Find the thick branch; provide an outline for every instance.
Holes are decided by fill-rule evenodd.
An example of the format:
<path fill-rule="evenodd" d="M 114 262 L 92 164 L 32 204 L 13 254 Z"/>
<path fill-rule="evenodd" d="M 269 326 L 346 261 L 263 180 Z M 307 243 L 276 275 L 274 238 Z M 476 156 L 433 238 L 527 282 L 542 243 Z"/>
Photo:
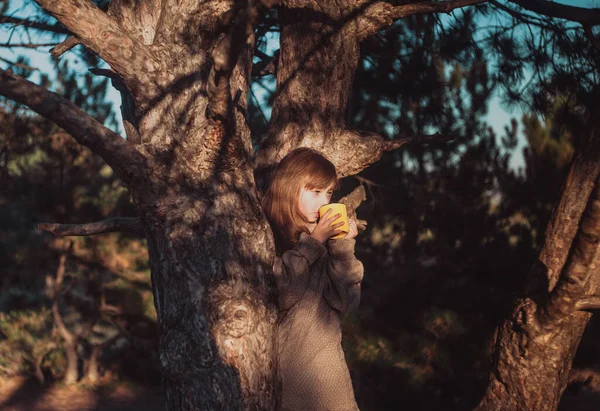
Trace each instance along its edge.
<path fill-rule="evenodd" d="M 579 311 L 591 311 L 600 309 L 600 295 L 594 295 L 592 296 L 584 297 L 578 300 L 575 305 L 575 309 Z"/>
<path fill-rule="evenodd" d="M 0 19 L 0 24 L 10 24 L 19 26 L 23 26 L 27 28 L 31 28 L 39 30 L 47 31 L 59 34 L 71 34 L 67 29 L 61 26 L 48 24 L 43 22 L 34 21 L 30 20 L 7 16 L 2 16 Z"/>
<path fill-rule="evenodd" d="M 58 237 L 71 236 L 86 236 L 112 232 L 124 232 L 141 235 L 145 234 L 139 218 L 119 217 L 114 217 L 102 221 L 85 224 L 69 224 L 47 223 L 41 223 L 36 227 L 41 231 L 46 231 Z"/>
<path fill-rule="evenodd" d="M 326 136 L 309 134 L 303 135 L 298 139 L 285 141 L 280 144 L 271 144 L 263 147 L 259 153 L 255 173 L 258 187 L 262 192 L 266 189 L 271 173 L 282 158 L 290 151 L 299 147 L 310 147 L 320 151 L 334 164 L 341 178 L 357 174 L 379 160 L 385 152 L 394 150 L 410 143 L 420 143 L 443 142 L 455 139 L 454 135 L 444 135 L 438 134 L 406 137 L 394 140 L 386 140 L 380 134 L 359 132 L 350 130 L 342 130 L 337 133 L 333 132 Z"/>
<path fill-rule="evenodd" d="M 349 194 L 340 199 L 339 202 L 345 204 L 347 208 L 348 217 L 355 217 L 356 213 L 356 210 L 361 203 L 366 199 L 366 193 L 363 185 L 359 185 Z"/>
<path fill-rule="evenodd" d="M 394 150 L 410 143 L 420 143 L 445 142 L 453 139 L 455 136 L 438 134 L 406 137 L 394 140 L 386 140 L 379 135 L 374 133 L 362 134 L 352 131 L 346 131 L 339 136 L 325 141 L 325 145 L 322 148 L 314 147 L 323 151 L 327 156 L 336 166 L 341 177 L 357 174 L 372 164 L 378 161 L 385 152 Z"/>
<path fill-rule="evenodd" d="M 385 1 L 367 2 L 358 12 L 358 16 L 356 20 L 357 26 L 357 32 L 359 39 L 364 39 L 391 25 L 396 21 L 412 15 L 435 13 L 449 13 L 455 9 L 487 2 L 489 0 L 456 0 L 452 1 L 444 1 L 416 3 L 400 5 L 395 5 Z"/>
<path fill-rule="evenodd" d="M 574 311 L 579 309 L 578 305 L 585 305 L 590 302 L 582 303 L 587 292 L 585 288 L 589 278 L 597 274 L 598 268 L 594 264 L 600 250 L 600 178 L 597 178 L 595 187 L 588 201 L 585 212 L 581 219 L 579 229 L 574 240 L 566 263 L 562 270 L 560 278 L 547 303 L 539 310 L 538 319 L 542 325 L 554 325 L 559 323 Z"/>
<path fill-rule="evenodd" d="M 363 185 L 359 185 L 349 194 L 340 199 L 339 202 L 346 205 L 348 217 L 356 220 L 358 230 L 365 230 L 367 225 L 367 220 L 359 220 L 357 217 L 356 210 L 362 202 L 366 200 L 366 194 L 365 189 Z"/>
<path fill-rule="evenodd" d="M 138 80 L 143 72 L 153 71 L 155 59 L 147 47 L 124 30 L 116 20 L 112 18 L 88 0 L 35 0 L 39 5 L 50 13 L 63 24 L 87 47 L 96 53 L 112 67 L 126 82 L 132 88 L 139 86 Z"/>
<path fill-rule="evenodd" d="M 600 24 L 600 8 L 588 8 L 566 5 L 546 0 L 511 0 L 509 1 L 527 10 L 550 17 L 559 18 L 581 23 L 582 24 L 592 26 Z"/>
<path fill-rule="evenodd" d="M 69 100 L 30 82 L 8 71 L 0 70 L 0 94 L 27 106 L 41 115 L 53 121 L 68 132 L 81 144 L 89 148 L 96 154 L 103 158 L 128 185 L 134 181 L 144 178 L 147 169 L 146 160 L 139 151 L 120 136 L 104 126 L 90 116 Z"/>

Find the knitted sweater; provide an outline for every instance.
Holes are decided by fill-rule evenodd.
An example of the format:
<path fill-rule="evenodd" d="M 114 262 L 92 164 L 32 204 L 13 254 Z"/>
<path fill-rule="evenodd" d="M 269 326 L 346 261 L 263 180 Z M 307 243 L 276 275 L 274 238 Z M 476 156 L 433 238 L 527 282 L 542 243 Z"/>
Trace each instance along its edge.
<path fill-rule="evenodd" d="M 274 271 L 279 293 L 280 317 L 278 331 L 280 374 L 282 381 L 282 410 L 288 411 L 305 410 L 325 411 L 336 410 L 342 411 L 358 410 L 347 365 L 341 345 L 340 313 L 357 308 L 360 298 L 360 285 L 363 275 L 363 264 L 354 257 L 355 239 L 328 240 L 327 247 L 303 232 L 294 248 L 286 251 L 275 260 Z"/>

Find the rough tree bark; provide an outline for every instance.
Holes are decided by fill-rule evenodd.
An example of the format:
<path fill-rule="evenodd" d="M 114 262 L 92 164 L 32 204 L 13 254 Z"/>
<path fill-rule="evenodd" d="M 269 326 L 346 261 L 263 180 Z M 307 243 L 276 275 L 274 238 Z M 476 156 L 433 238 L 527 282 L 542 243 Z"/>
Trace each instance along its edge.
<path fill-rule="evenodd" d="M 546 240 L 537 265 L 532 268 L 525 297 L 519 300 L 512 314 L 497 331 L 493 353 L 493 363 L 489 386 L 476 410 L 531 410 L 548 411 L 557 409 L 563 392 L 567 385 L 572 362 L 592 310 L 600 308 L 600 269 L 600 134 L 597 114 L 591 121 L 590 134 L 586 138 L 586 144 L 575 155 L 559 202 L 555 208 L 552 219 L 547 227 Z"/>
<path fill-rule="evenodd" d="M 274 1 L 112 0 L 108 12 L 97 9 L 90 0 L 37 0 L 39 4 L 57 18 L 79 42 L 110 64 L 111 72 L 96 72 L 110 77 L 123 96 L 127 141 L 105 128 L 68 101 L 5 71 L 0 71 L 0 93 L 26 105 L 55 122 L 105 160 L 128 186 L 139 214 L 139 221 L 148 241 L 152 281 L 159 326 L 161 367 L 168 409 L 276 409 L 278 400 L 277 363 L 274 330 L 277 315 L 271 272 L 274 251 L 272 235 L 259 204 L 255 175 L 263 188 L 269 172 L 280 158 L 296 146 L 310 146 L 322 150 L 336 165 L 343 176 L 357 173 L 379 159 L 385 151 L 400 147 L 411 139 L 389 142 L 375 135 L 346 129 L 344 118 L 359 53 L 358 42 L 402 18 L 417 13 L 446 12 L 486 0 L 460 0 L 397 5 L 393 2 L 358 0 L 282 0 L 278 2 L 281 32 L 277 79 L 278 87 L 269 132 L 263 141 L 255 163 L 246 117 L 246 97 L 252 65 L 253 29 L 263 10 L 273 5 Z M 61 235 L 88 234 L 116 229 L 138 230 L 137 222 L 118 220 L 85 227 L 65 227 Z M 546 337 L 530 341 L 529 347 L 544 347 Z M 507 379 L 501 371 L 491 393 Z M 575 222 L 579 217 L 570 207 L 566 215 Z M 522 366 L 524 376 L 529 367 L 523 362 L 506 366 Z M 560 363 L 571 360 L 564 349 Z M 507 390 L 486 400 L 491 404 Z M 552 271 L 563 265 L 552 262 Z M 568 341 L 571 354 L 575 339 Z M 61 227 L 45 227 L 59 233 Z"/>
<path fill-rule="evenodd" d="M 278 398 L 277 364 L 274 329 L 276 319 L 275 292 L 270 275 L 274 253 L 272 235 L 259 204 L 254 177 L 254 155 L 245 118 L 247 93 L 252 60 L 253 28 L 267 2 L 203 2 L 170 0 L 130 1 L 112 0 L 107 14 L 86 0 L 37 1 L 67 27 L 76 40 L 102 57 L 112 67 L 110 72 L 96 71 L 111 78 L 123 96 L 127 141 L 100 125 L 71 103 L 8 72 L 0 72 L 0 92 L 56 122 L 101 157 L 113 168 L 131 191 L 148 244 L 155 304 L 158 316 L 162 373 L 168 409 L 276 409 Z M 280 91 L 270 135 L 276 136 L 267 153 L 259 158 L 265 163 L 277 161 L 286 152 L 299 145 L 317 145 L 337 163 L 343 175 L 356 173 L 378 159 L 384 150 L 396 148 L 408 141 L 389 143 L 374 135 L 362 140 L 358 134 L 343 130 L 343 120 L 358 56 L 359 25 L 372 34 L 407 13 L 419 13 L 419 8 L 384 5 L 383 18 L 360 2 L 333 7 L 315 2 L 282 4 L 280 8 L 284 29 L 282 40 Z M 135 221 L 119 219 L 86 226 L 42 227 L 60 235 L 89 234 L 117 229 L 137 230 Z M 312 101 L 311 89 L 328 84 L 329 96 Z M 482 0 L 464 0 L 433 7 L 443 11 Z M 297 138 L 303 128 L 310 131 L 311 141 Z M 299 25 L 292 23 L 296 12 L 301 17 Z M 333 47 L 333 53 L 323 51 L 322 46 Z M 323 69 L 328 76 L 314 74 Z M 294 80 L 296 74 L 307 84 Z M 420 12 L 433 11 L 429 5 Z"/>

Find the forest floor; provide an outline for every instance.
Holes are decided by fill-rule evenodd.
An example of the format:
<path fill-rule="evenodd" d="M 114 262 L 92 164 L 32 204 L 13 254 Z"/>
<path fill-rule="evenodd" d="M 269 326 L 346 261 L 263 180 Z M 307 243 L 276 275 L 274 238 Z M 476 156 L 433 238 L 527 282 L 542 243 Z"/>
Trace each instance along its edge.
<path fill-rule="evenodd" d="M 111 382 L 94 386 L 88 386 L 81 384 L 70 386 L 66 386 L 62 384 L 52 384 L 42 385 L 34 379 L 28 380 L 22 377 L 5 380 L 0 380 L 0 409 L 4 411 L 52 411 L 56 410 L 65 411 L 85 411 L 89 410 L 112 411 L 130 411 L 143 410 L 152 411 L 165 409 L 164 398 L 160 387 L 141 386 L 127 382 Z"/>
<path fill-rule="evenodd" d="M 125 381 L 103 383 L 93 386 L 82 384 L 68 386 L 58 383 L 42 385 L 33 379 L 17 378 L 0 380 L 0 409 L 4 411 L 52 411 L 56 410 L 65 411 L 85 411 L 90 410 L 109 411 L 135 411 L 139 410 L 152 411 L 165 410 L 164 397 L 160 387 L 145 386 Z M 577 369 L 572 372 L 571 381 L 561 400 L 558 411 L 598 411 L 600 402 L 600 371 L 588 369 Z"/>

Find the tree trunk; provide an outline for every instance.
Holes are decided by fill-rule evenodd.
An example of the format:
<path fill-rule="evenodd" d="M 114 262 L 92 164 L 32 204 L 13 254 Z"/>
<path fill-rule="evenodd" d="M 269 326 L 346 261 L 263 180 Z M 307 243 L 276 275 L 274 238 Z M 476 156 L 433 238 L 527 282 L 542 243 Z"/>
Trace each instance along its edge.
<path fill-rule="evenodd" d="M 260 207 L 254 176 L 254 153 L 246 120 L 246 102 L 252 58 L 254 28 L 262 7 L 272 7 L 273 1 L 260 2 L 156 0 L 112 0 L 106 14 L 93 3 L 73 0 L 35 0 L 77 36 L 77 40 L 110 64 L 111 70 L 95 70 L 111 78 L 123 95 L 127 142 L 84 113 L 72 103 L 4 71 L 0 71 L 0 91 L 55 121 L 109 164 L 129 188 L 148 241 L 154 300 L 158 316 L 160 360 L 168 410 L 252 409 L 271 410 L 278 408 L 279 391 L 275 331 L 277 312 L 272 269 L 274 246 L 271 230 Z M 410 13 L 448 11 L 458 6 L 434 3 L 420 7 L 396 5 L 385 2 L 332 2 L 309 0 L 286 0 L 279 2 L 282 27 L 277 96 L 269 130 L 257 162 L 260 181 L 288 151 L 303 144 L 322 150 L 334 163 L 342 176 L 356 173 L 378 160 L 383 152 L 405 144 L 389 144 L 376 135 L 364 135 L 346 130 L 344 119 L 358 59 L 360 40 Z M 473 4 L 483 0 L 464 0 L 456 4 Z"/>
<path fill-rule="evenodd" d="M 86 375 L 87 380 L 92 383 L 96 383 L 98 380 L 100 375 L 99 370 L 99 364 L 98 360 L 101 354 L 103 349 L 102 345 L 92 345 L 92 349 L 89 358 L 87 366 Z"/>
<path fill-rule="evenodd" d="M 74 341 L 66 342 L 65 346 L 67 359 L 67 364 L 63 381 L 67 385 L 75 384 L 78 380 L 78 357 L 77 352 L 78 340 L 74 338 Z"/>
<path fill-rule="evenodd" d="M 164 47 L 168 57 L 149 84 L 156 86 L 133 94 L 138 116 L 132 124 L 139 124 L 140 149 L 153 160 L 154 168 L 145 183 L 130 187 L 147 236 L 155 306 L 158 314 L 160 363 L 168 410 L 254 409 L 269 410 L 277 408 L 278 389 L 275 327 L 277 312 L 272 271 L 274 248 L 271 231 L 259 204 L 253 174 L 253 152 L 249 130 L 245 122 L 248 79 L 252 56 L 252 36 L 244 47 L 232 71 L 228 86 L 232 104 L 222 118 L 209 115 L 213 62 L 204 51 L 218 47 L 220 38 L 209 33 L 196 33 L 198 37 L 189 38 L 189 33 L 162 32 L 158 37 L 166 39 L 185 34 L 190 47 Z M 180 23 L 168 27 L 177 30 L 188 26 Z"/>
<path fill-rule="evenodd" d="M 261 190 L 265 189 L 266 180 L 274 167 L 283 156 L 296 147 L 307 146 L 321 150 L 331 157 L 338 151 L 329 147 L 344 130 L 346 113 L 353 81 L 360 55 L 359 41 L 353 29 L 355 24 L 350 20 L 345 22 L 344 16 L 349 12 L 336 2 L 322 2 L 318 4 L 319 11 L 306 8 L 295 8 L 292 2 L 284 2 L 278 11 L 281 30 L 280 39 L 280 50 L 277 74 L 277 89 L 268 133 L 261 143 L 261 149 L 258 155 L 256 175 Z M 353 152 L 353 147 L 345 147 L 346 152 Z M 286 7 L 286 3 L 292 4 Z"/>
<path fill-rule="evenodd" d="M 568 383 L 571 365 L 584 330 L 591 314 L 585 310 L 597 307 L 589 303 L 590 297 L 595 301 L 600 285 L 600 254 L 598 246 L 600 227 L 600 189 L 598 182 L 600 167 L 600 138 L 593 128 L 590 137 L 580 152 L 575 154 L 571 169 L 558 204 L 547 229 L 545 245 L 540 255 L 540 262 L 531 271 L 526 297 L 519 301 L 511 316 L 498 330 L 493 351 L 493 363 L 489 386 L 476 410 L 525 410 L 548 411 L 557 409 L 561 396 Z"/>

